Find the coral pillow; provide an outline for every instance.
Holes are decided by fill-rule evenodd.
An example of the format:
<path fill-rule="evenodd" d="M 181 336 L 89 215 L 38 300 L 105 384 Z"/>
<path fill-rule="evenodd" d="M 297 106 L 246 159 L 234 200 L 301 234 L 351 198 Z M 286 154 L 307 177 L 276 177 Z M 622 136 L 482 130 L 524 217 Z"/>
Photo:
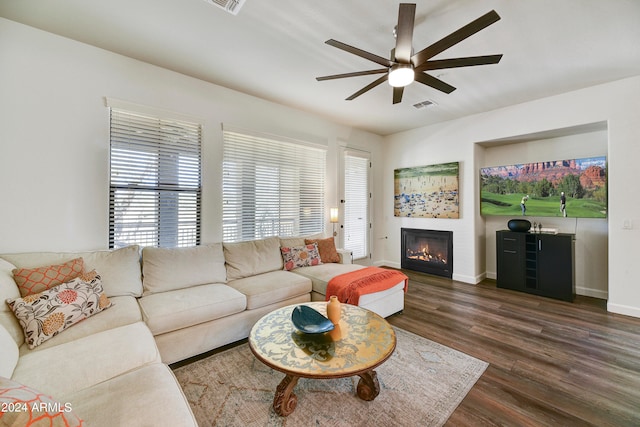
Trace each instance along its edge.
<path fill-rule="evenodd" d="M 24 332 L 25 340 L 31 350 L 71 326 L 110 307 L 111 303 L 103 291 L 100 277 L 96 272 L 92 271 L 68 282 L 54 287 L 38 294 L 28 295 L 22 298 L 10 299 L 6 301 L 18 320 Z"/>
<path fill-rule="evenodd" d="M 284 269 L 289 270 L 301 267 L 317 265 L 322 264 L 322 262 L 318 251 L 318 247 L 316 243 L 297 247 L 280 247 L 284 263 Z"/>
<path fill-rule="evenodd" d="M 58 285 L 69 281 L 79 276 L 83 273 L 84 265 L 83 258 L 80 257 L 69 261 L 63 264 L 46 266 L 37 268 L 17 268 L 12 271 L 15 281 L 22 297 L 39 293 Z"/>
<path fill-rule="evenodd" d="M 322 263 L 339 263 L 341 259 L 337 251 L 333 237 L 322 239 L 305 239 L 305 244 L 310 244 L 317 243 L 320 256 Z"/>
<path fill-rule="evenodd" d="M 6 378 L 0 377 L 0 403 L 1 407 L 0 414 L 0 424 L 4 426 L 28 426 L 75 427 L 83 425 L 83 420 L 73 413 L 71 402 L 59 402 L 48 396 L 27 386 Z"/>

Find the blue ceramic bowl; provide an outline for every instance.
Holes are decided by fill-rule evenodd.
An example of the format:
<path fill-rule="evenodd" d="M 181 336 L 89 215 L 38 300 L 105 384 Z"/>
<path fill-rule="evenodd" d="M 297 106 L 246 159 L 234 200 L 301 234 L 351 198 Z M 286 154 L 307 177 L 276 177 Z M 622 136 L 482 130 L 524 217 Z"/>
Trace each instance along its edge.
<path fill-rule="evenodd" d="M 318 334 L 327 332 L 334 329 L 333 323 L 327 318 L 313 308 L 303 305 L 299 305 L 294 308 L 291 316 L 292 322 L 295 328 L 304 333 L 311 334 Z"/>

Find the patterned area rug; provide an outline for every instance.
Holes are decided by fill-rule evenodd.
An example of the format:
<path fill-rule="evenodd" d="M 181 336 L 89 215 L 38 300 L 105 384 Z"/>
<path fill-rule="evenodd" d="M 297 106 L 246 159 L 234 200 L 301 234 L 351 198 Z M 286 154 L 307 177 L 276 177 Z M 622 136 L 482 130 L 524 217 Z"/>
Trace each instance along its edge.
<path fill-rule="evenodd" d="M 376 369 L 380 386 L 380 394 L 370 403 L 357 398 L 355 390 L 359 377 L 325 380 L 300 379 L 294 391 L 299 401 L 294 412 L 287 417 L 279 417 L 272 408 L 275 389 L 285 375 L 267 367 L 254 357 L 246 343 L 179 368 L 174 371 L 188 399 L 200 426 L 373 426 L 442 426 L 487 367 L 487 363 L 450 348 L 431 341 L 396 327 L 397 347 L 392 357 Z"/>

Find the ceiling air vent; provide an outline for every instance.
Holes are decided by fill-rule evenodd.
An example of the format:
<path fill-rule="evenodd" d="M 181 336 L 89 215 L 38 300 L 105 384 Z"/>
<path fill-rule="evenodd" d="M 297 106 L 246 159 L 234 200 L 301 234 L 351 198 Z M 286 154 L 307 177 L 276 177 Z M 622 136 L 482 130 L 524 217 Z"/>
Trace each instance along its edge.
<path fill-rule="evenodd" d="M 428 100 L 424 100 L 426 101 L 423 101 L 413 105 L 416 109 L 420 109 L 430 107 L 436 106 L 437 105 L 434 101 Z"/>
<path fill-rule="evenodd" d="M 208 3 L 219 7 L 234 15 L 237 15 L 239 11 L 245 2 L 247 0 L 203 0 Z"/>

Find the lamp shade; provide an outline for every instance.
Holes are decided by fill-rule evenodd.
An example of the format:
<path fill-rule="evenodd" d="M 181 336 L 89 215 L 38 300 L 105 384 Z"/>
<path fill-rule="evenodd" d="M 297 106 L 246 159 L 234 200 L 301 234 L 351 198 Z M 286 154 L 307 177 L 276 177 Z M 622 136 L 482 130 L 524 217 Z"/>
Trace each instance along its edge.
<path fill-rule="evenodd" d="M 389 84 L 394 87 L 403 87 L 408 85 L 413 82 L 415 77 L 415 73 L 413 67 L 409 64 L 395 64 L 389 72 L 388 79 Z"/>
<path fill-rule="evenodd" d="M 339 220 L 339 212 L 337 207 L 334 207 L 330 208 L 330 222 L 333 223 L 337 223 Z"/>

